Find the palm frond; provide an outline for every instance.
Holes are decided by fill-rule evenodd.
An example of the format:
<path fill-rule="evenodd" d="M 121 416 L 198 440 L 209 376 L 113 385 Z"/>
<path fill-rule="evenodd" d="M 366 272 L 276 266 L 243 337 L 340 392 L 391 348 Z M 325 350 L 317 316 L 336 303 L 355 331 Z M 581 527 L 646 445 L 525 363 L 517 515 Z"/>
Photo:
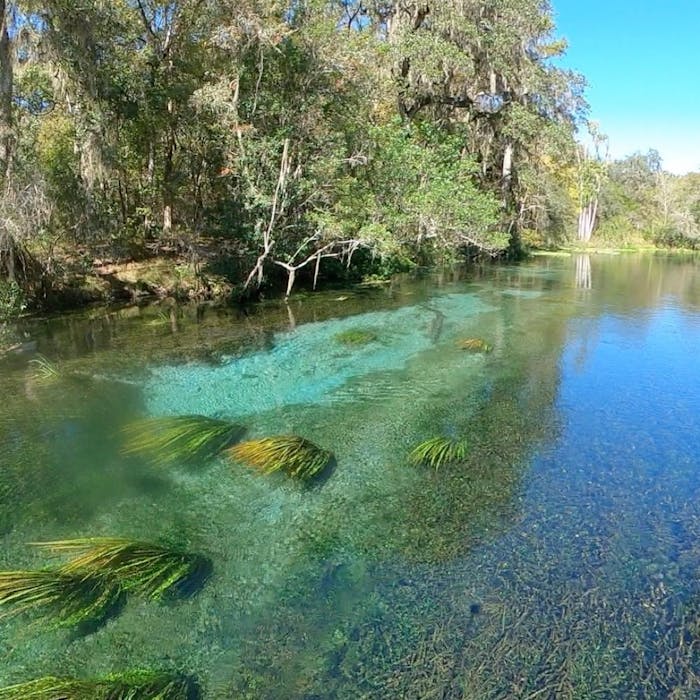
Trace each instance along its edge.
<path fill-rule="evenodd" d="M 75 557 L 59 568 L 64 574 L 76 576 L 87 573 L 104 575 L 114 579 L 127 591 L 133 591 L 154 600 L 159 600 L 169 595 L 188 591 L 206 578 L 211 568 L 209 560 L 202 555 L 189 553 L 157 544 L 120 538 L 84 538 L 78 539 L 36 543 L 32 544 L 57 554 L 66 554 Z"/>
<path fill-rule="evenodd" d="M 94 700 L 96 696 L 95 684 L 88 681 L 47 676 L 27 682 L 5 687 L 0 689 L 0 700 Z"/>
<path fill-rule="evenodd" d="M 469 449 L 468 443 L 464 440 L 460 440 L 444 437 L 436 437 L 425 441 L 414 448 L 409 457 L 409 461 L 414 465 L 423 464 L 433 467 L 437 469 L 445 464 L 462 461 L 466 456 Z"/>
<path fill-rule="evenodd" d="M 332 459 L 332 453 L 324 450 L 302 437 L 289 435 L 264 438 L 243 442 L 233 446 L 227 452 L 233 459 L 255 468 L 267 474 L 282 470 L 292 476 L 304 479 L 309 479 L 320 473 Z"/>
<path fill-rule="evenodd" d="M 26 611 L 42 611 L 46 617 L 54 619 L 59 626 L 71 626 L 99 622 L 105 619 L 113 608 L 118 605 L 122 597 L 122 588 L 117 582 L 100 575 L 91 573 L 71 573 L 58 570 L 39 570 L 37 571 L 8 571 L 0 572 L 0 605 L 8 605 L 12 607 L 11 612 L 18 613 Z"/>
<path fill-rule="evenodd" d="M 119 674 L 114 674 L 104 678 L 85 680 L 49 676 L 0 689 L 0 700 L 191 700 L 197 695 L 194 684 L 189 679 L 172 674 L 149 671 L 135 671 Z"/>
<path fill-rule="evenodd" d="M 32 376 L 37 382 L 48 383 L 53 381 L 61 376 L 61 374 L 56 365 L 43 355 L 39 354 L 33 359 L 29 363 L 33 368 Z"/>
<path fill-rule="evenodd" d="M 469 338 L 465 339 L 461 339 L 457 341 L 457 345 L 462 349 L 475 353 L 488 353 L 493 350 L 493 346 L 488 343 L 484 340 L 479 338 Z"/>
<path fill-rule="evenodd" d="M 133 422 L 122 429 L 125 439 L 123 450 L 124 454 L 144 454 L 157 464 L 165 464 L 175 461 L 195 462 L 211 459 L 238 440 L 244 432 L 243 427 L 222 420 L 196 415 L 183 416 L 153 417 Z"/>

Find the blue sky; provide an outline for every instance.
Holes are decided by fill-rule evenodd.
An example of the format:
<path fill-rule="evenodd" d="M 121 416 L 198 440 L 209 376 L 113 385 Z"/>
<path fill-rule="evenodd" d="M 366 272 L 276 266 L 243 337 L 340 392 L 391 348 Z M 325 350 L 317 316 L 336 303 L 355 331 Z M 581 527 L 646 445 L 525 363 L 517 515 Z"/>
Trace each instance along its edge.
<path fill-rule="evenodd" d="M 588 82 L 586 94 L 591 107 L 591 118 L 599 122 L 602 132 L 610 137 L 611 156 L 618 157 L 654 148 L 660 152 L 665 169 L 678 173 L 700 170 L 700 0 L 551 0 L 557 27 L 557 34 L 567 39 L 569 46 L 564 64 L 584 75 Z"/>

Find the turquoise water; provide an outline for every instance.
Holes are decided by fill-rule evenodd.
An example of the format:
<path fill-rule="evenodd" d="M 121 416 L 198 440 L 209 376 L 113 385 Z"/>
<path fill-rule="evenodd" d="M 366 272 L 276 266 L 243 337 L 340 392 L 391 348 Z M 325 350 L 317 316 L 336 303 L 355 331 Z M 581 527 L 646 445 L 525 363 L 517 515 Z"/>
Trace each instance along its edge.
<path fill-rule="evenodd" d="M 190 598 L 159 604 L 130 597 L 124 609 L 96 631 L 84 634 L 55 629 L 33 615 L 0 618 L 0 683 L 4 685 L 46 675 L 98 676 L 133 668 L 171 669 L 197 677 L 204 698 L 694 698 L 700 696 L 700 362 L 700 269 L 695 258 L 627 255 L 591 257 L 589 280 L 575 258 L 538 259 L 522 265 L 447 271 L 417 278 L 399 278 L 387 287 L 329 292 L 269 303 L 243 313 L 210 307 L 127 308 L 30 322 L 12 332 L 13 350 L 0 359 L 0 526 L 0 569 L 40 568 L 51 562 L 27 542 L 96 535 L 177 542 L 212 559 L 213 573 L 200 592 Z M 205 464 L 159 466 L 123 453 L 122 425 L 139 417 L 201 413 L 243 424 L 250 438 L 295 432 L 335 454 L 335 466 L 322 483 L 306 487 L 281 475 L 262 476 L 221 458 Z M 417 443 L 440 434 L 468 437 L 471 448 L 466 463 L 434 469 L 409 465 L 407 455 Z M 38 352 L 50 359 L 62 373 L 55 380 L 39 382 L 30 361 Z M 463 338 L 484 338 L 494 352 L 474 355 L 458 347 Z M 336 336 L 348 330 L 370 331 L 371 342 L 353 347 Z"/>

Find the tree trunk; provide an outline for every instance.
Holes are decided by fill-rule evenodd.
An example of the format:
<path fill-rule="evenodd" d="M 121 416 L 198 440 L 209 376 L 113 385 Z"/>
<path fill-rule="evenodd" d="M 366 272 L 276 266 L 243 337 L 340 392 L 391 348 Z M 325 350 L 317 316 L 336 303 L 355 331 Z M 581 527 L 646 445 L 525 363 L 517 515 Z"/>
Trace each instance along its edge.
<path fill-rule="evenodd" d="M 585 242 L 589 242 L 591 239 L 597 215 L 598 202 L 595 198 L 580 209 L 578 221 L 578 240 Z"/>
<path fill-rule="evenodd" d="M 162 230 L 164 237 L 168 237 L 172 231 L 172 224 L 174 193 L 173 172 L 173 164 L 175 149 L 175 139 L 174 108 L 172 99 L 169 99 L 168 106 L 169 122 L 163 176 L 163 196 L 164 200 L 163 215 L 163 226 Z"/>
<path fill-rule="evenodd" d="M 9 3 L 5 0 L 0 0 L 0 185 L 4 185 L 9 172 L 12 154 L 13 130 L 12 106 L 13 72 L 11 43 L 8 30 L 9 18 Z"/>
<path fill-rule="evenodd" d="M 511 198 L 512 184 L 512 178 L 513 156 L 514 149 L 513 144 L 508 142 L 505 147 L 502 164 L 502 188 L 504 205 L 508 204 Z"/>

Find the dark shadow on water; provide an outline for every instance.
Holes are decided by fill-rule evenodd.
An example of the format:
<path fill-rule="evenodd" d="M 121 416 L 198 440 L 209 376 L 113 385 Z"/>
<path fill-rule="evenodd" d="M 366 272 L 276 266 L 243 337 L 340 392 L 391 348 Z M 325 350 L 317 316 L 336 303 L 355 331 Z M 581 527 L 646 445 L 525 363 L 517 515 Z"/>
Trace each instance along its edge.
<path fill-rule="evenodd" d="M 99 616 L 81 623 L 69 634 L 69 641 L 75 641 L 91 635 L 103 628 L 109 621 L 118 617 L 125 608 L 127 600 L 127 594 L 123 590 L 116 599 Z"/>
<path fill-rule="evenodd" d="M 182 682 L 184 691 L 183 700 L 202 700 L 204 696 L 200 684 L 196 678 L 189 676 L 182 676 Z"/>
<path fill-rule="evenodd" d="M 325 467 L 319 472 L 309 479 L 303 482 L 304 489 L 308 491 L 316 491 L 321 489 L 330 479 L 334 473 L 337 467 L 337 458 L 333 455 Z"/>
<path fill-rule="evenodd" d="M 202 555 L 198 555 L 196 565 L 192 572 L 186 577 L 175 584 L 169 591 L 165 599 L 168 604 L 172 604 L 182 600 L 190 599 L 196 596 L 202 590 L 213 574 L 213 562 L 207 557 Z"/>

